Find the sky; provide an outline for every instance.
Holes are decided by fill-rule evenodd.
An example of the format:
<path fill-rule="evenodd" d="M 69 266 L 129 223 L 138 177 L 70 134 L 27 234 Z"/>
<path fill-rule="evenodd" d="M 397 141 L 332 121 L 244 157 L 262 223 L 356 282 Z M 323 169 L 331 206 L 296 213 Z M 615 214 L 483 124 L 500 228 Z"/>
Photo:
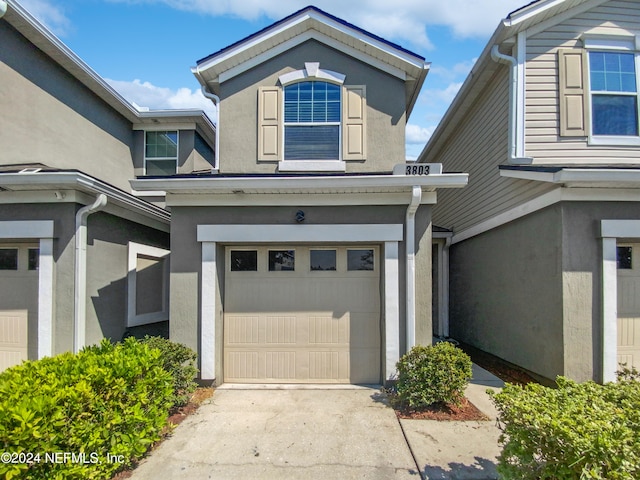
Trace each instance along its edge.
<path fill-rule="evenodd" d="M 528 0 L 392 0 L 219 0 L 17 0 L 124 97 L 137 106 L 153 109 L 178 108 L 197 108 L 205 110 L 215 122 L 215 110 L 211 102 L 201 95 L 198 83 L 189 69 L 199 60 L 259 30 L 310 4 L 425 57 L 431 68 L 407 125 L 406 134 L 406 159 L 417 158 L 500 21 L 512 11 L 526 4 Z"/>

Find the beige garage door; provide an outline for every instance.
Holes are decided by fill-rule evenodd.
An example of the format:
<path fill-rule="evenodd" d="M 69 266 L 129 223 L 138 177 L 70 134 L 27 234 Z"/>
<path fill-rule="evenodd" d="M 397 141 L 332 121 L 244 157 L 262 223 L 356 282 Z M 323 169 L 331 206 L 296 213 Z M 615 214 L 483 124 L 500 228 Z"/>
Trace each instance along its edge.
<path fill-rule="evenodd" d="M 226 251 L 226 271 L 224 312 L 224 381 L 244 383 L 380 383 L 380 308 L 379 259 L 377 247 L 343 247 L 278 246 L 274 247 L 229 247 Z"/>
<path fill-rule="evenodd" d="M 18 364 L 29 357 L 28 345 L 29 324 L 37 325 L 38 250 L 37 246 L 19 244 L 15 245 L 0 244 L 0 371 Z"/>
<path fill-rule="evenodd" d="M 640 369 L 640 244 L 619 244 L 617 249 L 618 263 L 618 341 L 618 362 Z"/>

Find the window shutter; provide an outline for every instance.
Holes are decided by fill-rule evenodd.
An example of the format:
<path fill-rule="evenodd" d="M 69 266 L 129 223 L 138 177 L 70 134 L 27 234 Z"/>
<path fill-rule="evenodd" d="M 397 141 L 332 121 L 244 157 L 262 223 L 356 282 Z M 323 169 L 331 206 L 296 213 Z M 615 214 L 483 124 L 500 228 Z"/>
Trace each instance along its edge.
<path fill-rule="evenodd" d="M 588 103 L 586 50 L 581 49 L 558 50 L 559 88 L 560 132 L 560 136 L 587 136 Z"/>
<path fill-rule="evenodd" d="M 342 160 L 366 160 L 366 86 L 345 86 L 343 90 L 343 156 Z"/>
<path fill-rule="evenodd" d="M 273 86 L 275 87 L 259 87 L 258 94 L 258 161 L 277 161 L 282 160 L 282 114 L 281 87 Z"/>

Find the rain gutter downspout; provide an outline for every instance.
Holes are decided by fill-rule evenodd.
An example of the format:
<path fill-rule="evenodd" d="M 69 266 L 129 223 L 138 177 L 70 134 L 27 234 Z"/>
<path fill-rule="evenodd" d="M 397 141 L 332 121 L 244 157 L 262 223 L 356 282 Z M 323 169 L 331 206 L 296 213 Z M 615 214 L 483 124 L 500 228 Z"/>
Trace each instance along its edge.
<path fill-rule="evenodd" d="M 416 345 L 416 289 L 415 266 L 415 215 L 420 203 L 422 196 L 422 190 L 420 186 L 412 186 L 412 196 L 406 212 L 406 350 L 407 352 Z"/>
<path fill-rule="evenodd" d="M 103 209 L 107 203 L 107 196 L 104 194 L 99 194 L 93 204 L 82 207 L 76 214 L 75 247 L 75 278 L 74 295 L 75 299 L 74 306 L 74 352 L 77 353 L 85 346 L 86 334 L 86 317 L 87 263 L 87 219 L 89 215 Z"/>
<path fill-rule="evenodd" d="M 491 48 L 491 58 L 496 62 L 510 65 L 509 99 L 508 136 L 508 159 L 511 164 L 531 164 L 533 159 L 524 157 L 522 150 L 523 146 L 519 144 L 518 139 L 518 89 L 518 60 L 511 56 L 504 54 L 499 51 L 499 45 L 497 44 Z"/>
<path fill-rule="evenodd" d="M 441 312 L 442 330 L 441 334 L 446 338 L 449 338 L 450 334 L 449 327 L 449 258 L 450 248 L 452 241 L 452 235 L 448 235 L 445 239 L 445 244 L 443 249 L 442 264 L 442 282 Z"/>
<path fill-rule="evenodd" d="M 5 1 L 0 0 L 0 18 L 1 18 L 6 14 L 8 5 L 7 4 Z"/>

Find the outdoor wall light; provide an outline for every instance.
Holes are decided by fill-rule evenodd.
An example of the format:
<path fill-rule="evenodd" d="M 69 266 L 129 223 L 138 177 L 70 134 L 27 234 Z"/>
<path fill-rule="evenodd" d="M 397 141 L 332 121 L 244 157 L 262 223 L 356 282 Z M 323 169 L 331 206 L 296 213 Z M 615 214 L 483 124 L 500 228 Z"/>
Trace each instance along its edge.
<path fill-rule="evenodd" d="M 295 219 L 297 223 L 300 223 L 304 221 L 305 219 L 305 215 L 304 211 L 300 210 L 298 210 L 295 215 Z"/>

